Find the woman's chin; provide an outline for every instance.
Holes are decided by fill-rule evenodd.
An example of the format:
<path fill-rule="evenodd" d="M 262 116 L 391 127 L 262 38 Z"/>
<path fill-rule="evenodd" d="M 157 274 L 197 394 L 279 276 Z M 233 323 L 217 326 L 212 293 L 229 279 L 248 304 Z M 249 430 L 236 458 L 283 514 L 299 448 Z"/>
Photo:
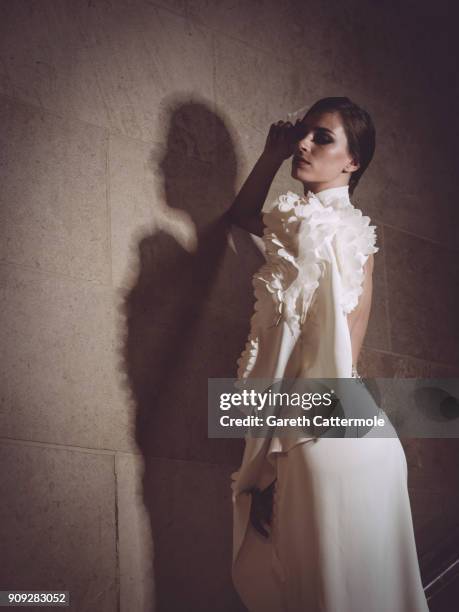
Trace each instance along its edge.
<path fill-rule="evenodd" d="M 307 169 L 292 167 L 291 172 L 291 177 L 302 181 L 310 181 L 311 179 L 310 173 L 308 173 Z"/>

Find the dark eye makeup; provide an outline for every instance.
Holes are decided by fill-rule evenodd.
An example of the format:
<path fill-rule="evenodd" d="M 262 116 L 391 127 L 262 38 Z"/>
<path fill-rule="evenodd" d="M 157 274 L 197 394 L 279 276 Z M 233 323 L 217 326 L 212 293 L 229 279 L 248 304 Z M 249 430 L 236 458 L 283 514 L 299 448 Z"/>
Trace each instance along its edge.
<path fill-rule="evenodd" d="M 320 133 L 315 135 L 315 141 L 317 138 L 317 142 L 322 143 L 329 143 L 333 141 L 334 140 L 327 135 L 327 134 Z"/>
<path fill-rule="evenodd" d="M 326 128 L 321 127 L 317 127 L 315 130 L 315 135 L 314 140 L 320 144 L 325 144 L 333 142 L 330 131 Z M 309 128 L 303 124 L 299 123 L 296 127 L 296 135 L 299 140 L 305 137 L 309 130 Z"/>

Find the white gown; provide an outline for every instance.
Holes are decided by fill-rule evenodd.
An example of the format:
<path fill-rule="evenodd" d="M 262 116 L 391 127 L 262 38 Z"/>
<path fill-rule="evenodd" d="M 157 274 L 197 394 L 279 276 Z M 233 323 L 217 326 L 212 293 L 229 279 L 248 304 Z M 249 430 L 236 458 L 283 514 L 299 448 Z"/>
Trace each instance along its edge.
<path fill-rule="evenodd" d="M 420 575 L 407 486 L 407 465 L 404 450 L 388 419 L 385 433 L 371 429 L 364 438 L 326 438 L 296 437 L 246 438 L 244 454 L 239 471 L 232 473 L 233 509 L 233 582 L 244 604 L 252 612 L 429 612 Z M 377 253 L 375 228 L 349 200 L 348 186 L 327 189 L 301 197 L 290 191 L 278 198 L 263 218 L 266 227 L 263 238 L 266 262 L 253 278 L 256 300 L 249 338 L 238 363 L 238 378 L 349 378 L 355 375 L 347 316 L 356 306 L 363 289 L 364 265 L 370 253 Z M 274 511 L 270 538 L 262 537 L 250 524 L 251 487 L 265 488 L 275 480 Z"/>

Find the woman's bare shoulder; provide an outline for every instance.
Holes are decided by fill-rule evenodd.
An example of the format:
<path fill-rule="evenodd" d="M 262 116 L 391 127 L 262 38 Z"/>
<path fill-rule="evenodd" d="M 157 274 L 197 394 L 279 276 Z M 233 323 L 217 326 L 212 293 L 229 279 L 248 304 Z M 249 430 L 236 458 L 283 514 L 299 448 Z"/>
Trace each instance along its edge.
<path fill-rule="evenodd" d="M 374 254 L 372 253 L 371 252 L 368 256 L 367 260 L 364 265 L 364 267 L 367 271 L 371 273 L 373 271 L 374 265 Z"/>

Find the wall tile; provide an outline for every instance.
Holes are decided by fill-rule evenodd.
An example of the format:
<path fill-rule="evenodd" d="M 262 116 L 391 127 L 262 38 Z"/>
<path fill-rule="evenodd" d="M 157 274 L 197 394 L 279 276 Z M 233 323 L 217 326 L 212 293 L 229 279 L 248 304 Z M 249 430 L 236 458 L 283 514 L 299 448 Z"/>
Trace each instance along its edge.
<path fill-rule="evenodd" d="M 459 364 L 459 324 L 456 315 L 459 309 L 459 294 L 457 290 L 459 278 L 459 265 L 452 251 L 423 239 L 386 227 L 385 232 L 385 240 L 389 310 L 390 323 L 392 338 L 392 349 L 396 352 L 444 363 Z"/>
<path fill-rule="evenodd" d="M 112 292 L 106 288 L 70 279 L 55 278 L 16 267 L 3 265 L 0 270 L 3 362 L 1 373 L 3 393 L 0 430 L 5 437 L 97 448 L 120 448 L 125 450 L 133 448 L 130 398 L 123 387 L 123 374 L 117 336 L 119 331 L 114 313 Z"/>
<path fill-rule="evenodd" d="M 0 260 L 14 263 L 45 271 L 103 283 L 110 283 L 110 269 L 106 182 L 105 178 L 107 145 L 106 134 L 101 130 L 77 121 L 58 118 L 45 112 L 0 96 L 0 115 L 3 128 L 0 143 L 4 156 L 2 167 L 2 187 L 0 221 L 1 233 Z"/>
<path fill-rule="evenodd" d="M 1 580 L 3 588 L 23 590 L 68 590 L 70 594 L 70 610 L 90 612 L 111 612 L 116 609 L 118 595 L 117 576 L 114 471 L 112 456 L 1 442 L 0 447 L 1 464 L 0 485 L 2 496 L 7 502 L 0 505 L 0 539 L 2 543 L 2 557 Z"/>

